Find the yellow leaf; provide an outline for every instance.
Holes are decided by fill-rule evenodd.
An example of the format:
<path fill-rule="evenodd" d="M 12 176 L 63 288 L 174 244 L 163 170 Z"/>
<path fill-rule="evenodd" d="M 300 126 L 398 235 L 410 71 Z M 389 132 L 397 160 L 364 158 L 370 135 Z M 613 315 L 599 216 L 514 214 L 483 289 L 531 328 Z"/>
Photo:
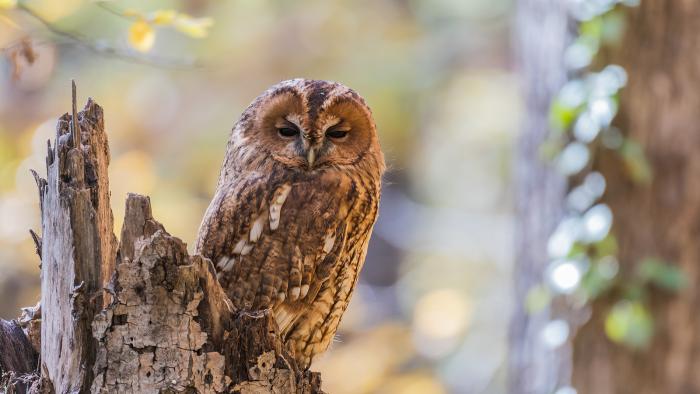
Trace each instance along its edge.
<path fill-rule="evenodd" d="M 151 25 L 142 19 L 133 23 L 129 29 L 129 34 L 128 38 L 130 45 L 140 52 L 148 52 L 153 47 L 155 40 L 155 33 Z"/>
<path fill-rule="evenodd" d="M 32 0 L 23 2 L 27 5 L 31 5 L 32 10 L 42 19 L 48 22 L 56 22 L 76 12 L 86 2 L 83 0 L 63 0 L 59 1 L 53 0 Z M 21 6 L 21 1 L 17 0 L 16 3 Z"/>
<path fill-rule="evenodd" d="M 17 4 L 17 0 L 0 0 L 0 9 L 9 9 L 14 8 Z"/>
<path fill-rule="evenodd" d="M 177 16 L 177 12 L 173 10 L 159 10 L 152 13 L 151 19 L 155 25 L 167 25 L 172 24 Z"/>
<path fill-rule="evenodd" d="M 180 14 L 174 21 L 174 27 L 181 32 L 195 38 L 202 38 L 207 36 L 209 27 L 213 26 L 213 20 L 210 18 L 193 18 L 185 14 Z"/>

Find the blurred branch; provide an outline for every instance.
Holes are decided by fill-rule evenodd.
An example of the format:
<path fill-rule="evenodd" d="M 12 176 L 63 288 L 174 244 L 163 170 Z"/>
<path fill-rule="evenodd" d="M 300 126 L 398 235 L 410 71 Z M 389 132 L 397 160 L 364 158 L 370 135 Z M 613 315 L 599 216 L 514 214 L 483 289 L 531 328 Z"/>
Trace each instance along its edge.
<path fill-rule="evenodd" d="M 37 21 L 53 35 L 64 40 L 64 42 L 89 51 L 102 56 L 112 57 L 131 62 L 159 67 L 174 68 L 197 68 L 203 65 L 193 60 L 189 60 L 166 58 L 151 56 L 144 56 L 132 50 L 114 47 L 95 41 L 76 32 L 64 30 L 51 23 L 30 7 L 21 2 L 17 4 L 17 8 Z M 25 38 L 21 38 L 0 49 L 0 52 L 10 52 L 20 47 Z M 44 42 L 40 44 L 45 44 L 48 42 Z M 110 10 L 114 13 L 117 11 Z M 109 8 L 101 7 L 105 9 Z"/>
<path fill-rule="evenodd" d="M 121 18 L 126 18 L 124 14 L 118 10 L 108 5 L 106 1 L 97 1 L 95 4 L 102 9 L 112 14 Z"/>

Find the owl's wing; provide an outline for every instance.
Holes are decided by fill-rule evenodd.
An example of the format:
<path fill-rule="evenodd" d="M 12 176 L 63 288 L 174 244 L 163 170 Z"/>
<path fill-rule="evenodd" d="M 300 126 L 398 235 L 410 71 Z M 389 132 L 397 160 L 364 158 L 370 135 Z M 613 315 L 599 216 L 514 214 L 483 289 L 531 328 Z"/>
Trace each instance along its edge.
<path fill-rule="evenodd" d="M 205 216 L 195 250 L 213 261 L 219 274 L 219 280 L 234 304 L 241 309 L 259 309 L 284 305 L 291 311 L 302 307 L 306 300 L 312 299 L 340 262 L 348 228 L 348 213 L 356 200 L 355 185 L 351 180 L 341 177 L 324 177 L 312 179 L 275 180 L 261 175 L 252 174 L 234 181 L 228 188 L 220 188 Z"/>
<path fill-rule="evenodd" d="M 259 212 L 263 202 L 267 197 L 266 191 L 262 188 L 265 178 L 262 174 L 252 174 L 245 177 L 241 177 L 231 185 L 219 187 L 206 212 L 198 234 L 198 238 L 195 245 L 195 252 L 211 259 L 216 266 L 220 258 L 230 254 L 231 244 L 234 240 L 242 239 L 244 233 L 250 226 L 254 213 Z"/>

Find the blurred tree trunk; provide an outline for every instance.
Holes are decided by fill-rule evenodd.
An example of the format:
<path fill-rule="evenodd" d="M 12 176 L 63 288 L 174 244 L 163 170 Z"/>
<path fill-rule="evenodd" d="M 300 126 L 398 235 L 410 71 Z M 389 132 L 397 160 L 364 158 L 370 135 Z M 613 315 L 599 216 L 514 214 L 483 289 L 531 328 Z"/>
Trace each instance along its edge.
<path fill-rule="evenodd" d="M 566 3 L 558 0 L 519 0 L 517 6 L 517 19 L 514 39 L 517 45 L 517 57 L 525 106 L 525 114 L 517 149 L 515 166 L 516 182 L 516 259 L 514 272 L 516 308 L 511 327 L 509 360 L 510 392 L 528 394 L 552 393 L 556 387 L 568 382 L 570 374 L 570 349 L 565 346 L 558 349 L 549 349 L 540 340 L 540 332 L 556 311 L 547 310 L 531 316 L 524 310 L 524 301 L 529 289 L 541 281 L 548 259 L 546 251 L 547 241 L 562 214 L 563 199 L 566 191 L 566 179 L 543 161 L 538 149 L 549 133 L 548 118 L 550 103 L 553 97 L 566 81 L 566 70 L 563 63 L 564 51 L 571 38 L 566 7 Z"/>
<path fill-rule="evenodd" d="M 615 300 L 608 298 L 594 303 L 592 319 L 579 331 L 574 344 L 574 385 L 581 394 L 651 394 L 700 393 L 700 286 L 700 70 L 700 8 L 695 1 L 666 0 L 642 0 L 640 6 L 630 10 L 623 44 L 611 55 L 612 61 L 622 65 L 629 73 L 628 87 L 623 90 L 618 124 L 627 135 L 642 145 L 653 169 L 653 181 L 648 185 L 634 184 L 623 171 L 624 167 L 613 154 L 602 157 L 599 167 L 609 181 L 605 198 L 615 215 L 613 230 L 619 241 L 619 255 L 622 275 L 629 275 L 643 257 L 656 256 L 678 265 L 687 275 L 688 285 L 677 295 L 653 291 L 650 296 L 655 333 L 648 349 L 635 351 L 610 342 L 604 334 L 605 315 Z"/>

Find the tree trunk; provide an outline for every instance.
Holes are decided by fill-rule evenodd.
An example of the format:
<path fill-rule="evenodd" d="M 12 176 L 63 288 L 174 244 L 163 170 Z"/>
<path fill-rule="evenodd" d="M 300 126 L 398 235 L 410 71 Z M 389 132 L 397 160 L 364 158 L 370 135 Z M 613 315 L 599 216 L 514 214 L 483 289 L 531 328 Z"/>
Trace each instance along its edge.
<path fill-rule="evenodd" d="M 509 366 L 510 392 L 528 394 L 552 393 L 556 387 L 568 382 L 570 373 L 569 350 L 566 346 L 558 349 L 549 349 L 540 340 L 540 334 L 544 326 L 556 312 L 550 309 L 531 316 L 524 309 L 524 301 L 530 288 L 541 282 L 548 259 L 546 252 L 547 241 L 563 212 L 563 201 L 566 191 L 566 179 L 542 160 L 539 148 L 549 133 L 548 119 L 549 107 L 553 97 L 566 81 L 566 70 L 563 63 L 563 53 L 570 40 L 566 3 L 558 0 L 520 0 L 517 5 L 517 22 L 515 35 L 525 108 L 525 116 L 516 154 L 515 172 L 516 178 L 516 258 L 514 271 L 516 308 L 511 325 Z"/>
<path fill-rule="evenodd" d="M 579 332 L 574 343 L 574 385 L 581 393 L 609 394 L 700 393 L 700 318 L 698 313 L 700 274 L 700 134 L 700 52 L 700 10 L 695 2 L 675 0 L 642 1 L 640 6 L 630 10 L 623 46 L 611 56 L 629 72 L 629 82 L 622 95 L 618 125 L 633 139 L 642 145 L 653 169 L 654 177 L 650 185 L 634 184 L 622 170 L 623 166 L 616 158 L 606 155 L 601 159 L 600 168 L 609 181 L 605 198 L 615 214 L 613 230 L 619 242 L 619 256 L 622 275 L 629 275 L 642 258 L 655 256 L 675 264 L 686 273 L 688 284 L 677 296 L 653 290 L 650 296 L 655 333 L 648 349 L 634 351 L 610 342 L 603 333 L 605 315 L 614 301 L 611 296 L 593 304 L 593 317 Z"/>
<path fill-rule="evenodd" d="M 49 145 L 46 181 L 35 175 L 40 190 L 42 213 L 42 238 L 35 237 L 42 261 L 42 291 L 41 310 L 28 309 L 20 321 L 0 322 L 0 372 L 8 373 L 3 381 L 6 390 L 52 393 L 119 392 L 156 393 L 160 392 L 321 393 L 319 374 L 300 370 L 285 350 L 270 312 L 237 313 L 219 284 L 211 262 L 200 256 L 189 256 L 184 243 L 171 235 L 152 217 L 149 198 L 130 194 L 126 202 L 126 211 L 119 246 L 113 233 L 107 173 L 109 154 L 102 109 L 91 99 L 80 113 L 75 111 L 75 93 L 73 115 L 66 114 L 59 120 L 54 148 Z"/>

